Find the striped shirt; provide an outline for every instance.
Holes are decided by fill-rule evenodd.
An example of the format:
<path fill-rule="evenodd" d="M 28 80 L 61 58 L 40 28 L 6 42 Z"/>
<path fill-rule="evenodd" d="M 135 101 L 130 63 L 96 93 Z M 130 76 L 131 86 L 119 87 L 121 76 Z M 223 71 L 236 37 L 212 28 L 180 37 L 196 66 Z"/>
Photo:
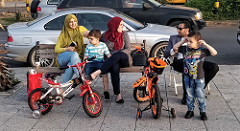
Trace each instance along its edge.
<path fill-rule="evenodd" d="M 90 57 L 96 56 L 96 58 L 92 61 L 97 61 L 101 62 L 99 61 L 104 61 L 104 55 L 107 55 L 111 53 L 109 52 L 108 48 L 105 43 L 101 42 L 100 42 L 98 46 L 93 46 L 92 44 L 88 44 L 85 49 L 85 57 L 92 58 Z"/>

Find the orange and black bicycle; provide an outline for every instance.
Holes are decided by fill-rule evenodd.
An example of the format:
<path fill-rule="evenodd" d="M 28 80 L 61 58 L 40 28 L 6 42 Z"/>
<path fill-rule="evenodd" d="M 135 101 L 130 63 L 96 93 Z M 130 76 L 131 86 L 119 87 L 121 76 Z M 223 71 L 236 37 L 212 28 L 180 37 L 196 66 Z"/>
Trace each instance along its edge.
<path fill-rule="evenodd" d="M 140 103 L 148 101 L 150 102 L 148 106 L 143 109 L 138 108 L 137 110 L 137 114 L 138 118 L 142 118 L 142 112 L 147 110 L 150 109 L 152 110 L 153 117 L 156 119 L 160 117 L 162 108 L 163 107 L 165 108 L 162 110 L 169 111 L 174 119 L 176 116 L 176 110 L 173 108 L 170 109 L 163 106 L 162 104 L 163 100 L 160 93 L 160 90 L 157 84 L 158 84 L 158 79 L 159 81 L 158 75 L 162 74 L 162 73 L 164 69 L 167 65 L 166 61 L 165 63 L 161 58 L 157 58 L 151 57 L 153 58 L 148 58 L 147 61 L 146 65 L 145 65 L 142 73 L 142 77 L 137 80 L 133 85 L 134 91 L 133 90 L 133 95 L 136 101 L 140 102 Z M 136 48 L 139 50 L 139 47 Z"/>

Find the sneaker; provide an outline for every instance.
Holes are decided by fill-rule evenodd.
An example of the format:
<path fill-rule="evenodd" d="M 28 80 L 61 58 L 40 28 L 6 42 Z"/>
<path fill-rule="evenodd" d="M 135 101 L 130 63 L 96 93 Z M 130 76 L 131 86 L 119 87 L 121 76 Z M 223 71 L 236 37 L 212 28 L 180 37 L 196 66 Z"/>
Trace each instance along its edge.
<path fill-rule="evenodd" d="M 200 119 L 203 120 L 207 120 L 207 117 L 205 112 L 200 112 Z"/>
<path fill-rule="evenodd" d="M 187 111 L 185 115 L 185 118 L 188 119 L 192 118 L 194 116 L 194 112 L 192 111 Z"/>

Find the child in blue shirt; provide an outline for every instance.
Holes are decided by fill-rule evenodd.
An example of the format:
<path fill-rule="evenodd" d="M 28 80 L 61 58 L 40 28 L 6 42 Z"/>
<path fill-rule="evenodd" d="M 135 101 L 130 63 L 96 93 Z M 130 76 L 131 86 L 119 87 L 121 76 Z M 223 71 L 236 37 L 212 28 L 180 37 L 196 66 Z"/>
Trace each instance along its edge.
<path fill-rule="evenodd" d="M 110 57 L 110 53 L 108 49 L 108 48 L 105 43 L 99 41 L 101 36 L 101 31 L 98 29 L 93 29 L 89 32 L 88 37 L 90 44 L 87 45 L 85 49 L 84 58 L 84 60 L 88 58 L 92 58 L 92 57 L 96 56 L 96 58 L 88 62 L 85 66 L 85 77 L 89 77 L 91 73 L 99 69 L 100 69 L 104 62 L 104 56 Z M 108 80 L 107 73 L 106 75 L 102 75 L 103 83 L 105 92 L 108 88 Z M 109 99 L 109 96 L 108 98 L 105 99 Z"/>
<path fill-rule="evenodd" d="M 188 110 L 186 114 L 185 113 L 185 118 L 189 119 L 194 116 L 194 107 L 195 99 L 197 99 L 199 104 L 200 116 L 201 120 L 207 120 L 206 109 L 206 100 L 204 91 L 205 83 L 204 75 L 203 62 L 206 56 L 210 56 L 208 55 L 215 56 L 217 53 L 217 51 L 203 40 L 201 40 L 202 38 L 200 33 L 198 32 L 191 32 L 185 39 L 181 41 L 174 45 L 175 54 L 176 53 L 178 53 L 178 50 L 181 45 L 186 42 L 188 47 L 187 51 L 184 57 L 185 57 L 183 62 L 184 64 L 184 72 L 183 70 L 184 76 L 184 80 L 185 88 L 187 92 L 187 104 Z"/>

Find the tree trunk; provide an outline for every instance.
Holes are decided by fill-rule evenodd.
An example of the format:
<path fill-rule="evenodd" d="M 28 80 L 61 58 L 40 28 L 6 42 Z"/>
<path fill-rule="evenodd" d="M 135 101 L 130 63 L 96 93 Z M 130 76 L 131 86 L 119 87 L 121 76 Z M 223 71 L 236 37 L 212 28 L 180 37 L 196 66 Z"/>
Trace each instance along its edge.
<path fill-rule="evenodd" d="M 0 91 L 5 91 L 12 88 L 12 87 L 18 83 L 20 82 L 16 79 L 15 79 L 14 75 L 11 70 L 7 69 L 7 67 L 8 65 L 1 60 L 6 58 L 8 58 L 1 55 L 0 56 Z M 4 54 L 7 53 L 7 50 L 0 50 L 0 54 Z M 0 47 L 5 46 L 2 44 L 0 44 Z"/>

